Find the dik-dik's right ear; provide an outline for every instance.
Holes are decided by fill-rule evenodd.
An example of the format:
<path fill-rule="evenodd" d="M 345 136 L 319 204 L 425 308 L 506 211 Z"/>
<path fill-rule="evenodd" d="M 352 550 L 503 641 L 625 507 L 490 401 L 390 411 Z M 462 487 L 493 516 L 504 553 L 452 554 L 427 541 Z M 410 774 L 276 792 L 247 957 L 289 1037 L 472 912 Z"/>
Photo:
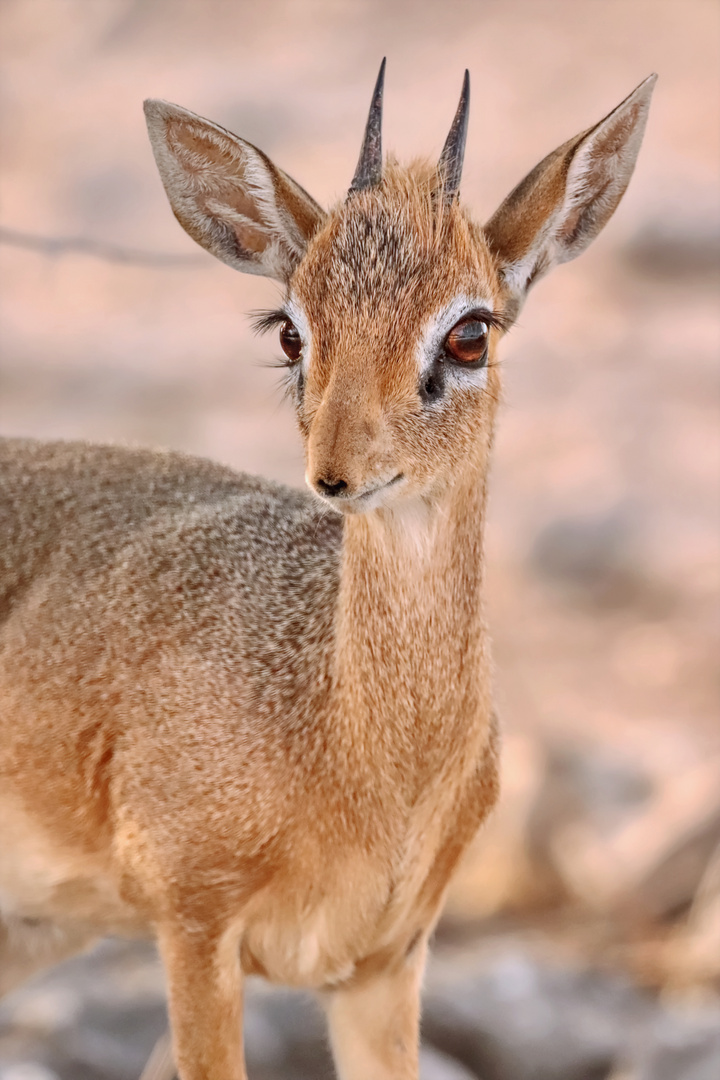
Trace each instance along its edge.
<path fill-rule="evenodd" d="M 270 161 L 260 150 L 217 125 L 173 104 L 157 100 L 147 100 L 144 106 L 149 134 L 156 162 L 174 214 L 188 234 L 208 251 L 236 269 L 287 281 L 304 254 L 309 240 L 325 218 L 324 212 L 304 190 Z"/>
<path fill-rule="evenodd" d="M 496 259 L 501 278 L 507 292 L 510 311 L 517 310 L 530 286 L 554 265 L 573 259 L 584 250 L 609 220 L 626 189 L 633 171 L 645 128 L 652 92 L 658 76 L 651 75 L 605 119 L 560 147 L 543 160 L 510 194 L 483 229 Z"/>

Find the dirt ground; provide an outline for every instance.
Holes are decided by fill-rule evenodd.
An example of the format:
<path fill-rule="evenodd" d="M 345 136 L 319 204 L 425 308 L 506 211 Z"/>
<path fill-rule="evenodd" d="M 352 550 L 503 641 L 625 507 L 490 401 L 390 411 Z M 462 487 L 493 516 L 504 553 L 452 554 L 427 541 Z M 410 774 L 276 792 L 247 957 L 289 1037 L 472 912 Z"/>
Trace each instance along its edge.
<path fill-rule="evenodd" d="M 488 604 L 497 664 L 497 693 L 506 733 L 505 788 L 500 813 L 478 840 L 450 898 L 446 935 L 493 918 L 519 918 L 562 950 L 569 940 L 596 963 L 617 963 L 656 986 L 678 967 L 668 941 L 688 928 L 688 912 L 720 836 L 720 736 L 717 657 L 720 580 L 719 250 L 720 232 L 720 6 L 713 0 L 494 0 L 423 2 L 164 0 L 4 0 L 0 5 L 2 72 L 0 86 L 0 430 L 4 434 L 120 441 L 177 447 L 300 486 L 303 469 L 292 416 L 276 390 L 272 341 L 253 339 L 245 312 L 274 305 L 278 289 L 268 281 L 238 276 L 193 246 L 169 212 L 149 149 L 140 105 L 147 95 L 177 101 L 257 143 L 325 205 L 343 196 L 351 177 L 377 66 L 387 53 L 385 144 L 400 156 L 438 155 L 454 111 L 464 67 L 472 72 L 472 107 L 462 194 L 482 221 L 540 157 L 605 114 L 654 69 L 660 76 L 637 172 L 615 217 L 588 253 L 539 284 L 503 349 L 504 389 L 487 530 Z M 672 854 L 699 833 L 707 839 L 691 873 L 678 869 Z M 717 988 L 717 970 L 687 979 Z"/>

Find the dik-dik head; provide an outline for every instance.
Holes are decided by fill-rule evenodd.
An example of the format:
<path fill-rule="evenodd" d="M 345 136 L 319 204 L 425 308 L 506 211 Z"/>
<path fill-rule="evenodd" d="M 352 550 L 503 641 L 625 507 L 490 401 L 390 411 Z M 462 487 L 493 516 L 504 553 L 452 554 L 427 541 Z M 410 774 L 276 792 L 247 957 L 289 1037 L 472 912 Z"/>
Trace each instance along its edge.
<path fill-rule="evenodd" d="M 458 199 L 469 105 L 469 80 L 466 72 L 459 106 L 438 165 L 383 163 L 380 145 L 384 61 L 372 102 L 358 166 L 347 196 L 327 213 L 256 147 L 178 106 L 149 100 L 145 107 L 154 153 L 173 211 L 185 230 L 206 249 L 236 269 L 280 279 L 285 287 L 284 303 L 259 321 L 263 328 L 278 327 L 290 387 L 306 449 L 308 483 L 318 495 L 347 511 L 360 512 L 414 498 L 434 501 L 468 469 L 484 466 L 500 387 L 495 357 L 499 339 L 514 320 L 530 286 L 553 266 L 576 257 L 602 229 L 621 199 L 634 169 L 656 76 L 649 77 L 604 120 L 559 147 L 531 171 L 484 226 L 475 223 Z"/>

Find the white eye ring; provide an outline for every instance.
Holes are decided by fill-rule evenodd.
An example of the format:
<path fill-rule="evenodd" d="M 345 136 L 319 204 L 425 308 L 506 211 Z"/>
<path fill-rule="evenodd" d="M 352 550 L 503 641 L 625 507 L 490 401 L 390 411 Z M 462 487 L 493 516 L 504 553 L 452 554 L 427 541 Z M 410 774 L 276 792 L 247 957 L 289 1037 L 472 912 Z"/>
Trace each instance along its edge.
<path fill-rule="evenodd" d="M 418 345 L 417 356 L 418 371 L 421 384 L 431 377 L 438 357 L 443 354 L 445 341 L 455 326 L 464 319 L 483 311 L 493 312 L 493 301 L 485 296 L 462 294 L 428 320 Z M 460 387 L 469 385 L 478 388 L 483 388 L 487 382 L 487 366 L 483 364 L 464 363 L 459 361 L 443 364 L 443 370 L 448 382 Z"/>

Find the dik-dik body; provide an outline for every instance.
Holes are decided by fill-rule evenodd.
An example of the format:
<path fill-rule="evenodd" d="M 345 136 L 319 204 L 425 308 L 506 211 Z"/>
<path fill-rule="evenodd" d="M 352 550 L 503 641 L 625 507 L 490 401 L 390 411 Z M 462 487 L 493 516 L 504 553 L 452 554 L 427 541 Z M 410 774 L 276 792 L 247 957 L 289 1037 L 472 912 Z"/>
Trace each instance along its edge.
<path fill-rule="evenodd" d="M 601 123 L 563 145 L 534 169 L 483 227 L 474 223 L 458 197 L 467 123 L 468 81 L 438 167 L 383 162 L 380 148 L 381 72 L 355 177 L 347 197 L 328 213 L 252 145 L 179 107 L 152 101 L 145 106 L 156 160 L 175 215 L 197 241 L 232 267 L 281 279 L 286 298 L 262 323 L 277 326 L 307 459 L 308 495 L 174 453 L 10 440 L 0 442 L 0 990 L 104 933 L 156 934 L 167 975 L 175 1060 L 182 1080 L 244 1080 L 240 1006 L 245 972 L 317 991 L 325 1005 L 341 1080 L 417 1080 L 419 991 L 427 944 L 454 866 L 497 796 L 497 736 L 482 593 L 486 481 L 499 388 L 496 350 L 534 280 L 584 249 L 612 215 L 633 172 L 655 79 L 649 78 Z"/>

